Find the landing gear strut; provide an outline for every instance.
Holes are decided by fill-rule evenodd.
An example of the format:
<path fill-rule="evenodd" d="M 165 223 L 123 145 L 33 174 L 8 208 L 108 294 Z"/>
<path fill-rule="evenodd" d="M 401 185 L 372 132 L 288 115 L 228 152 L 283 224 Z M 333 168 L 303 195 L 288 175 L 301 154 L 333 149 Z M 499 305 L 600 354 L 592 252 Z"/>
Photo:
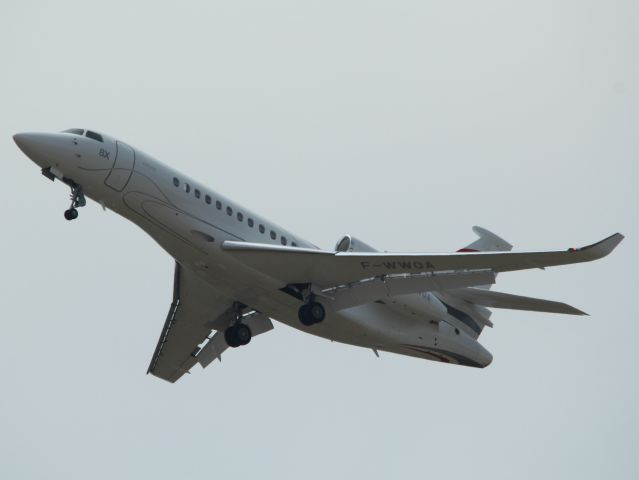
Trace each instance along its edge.
<path fill-rule="evenodd" d="M 65 219 L 70 221 L 75 219 L 78 217 L 78 213 L 77 209 L 86 205 L 86 200 L 81 186 L 77 184 L 74 183 L 70 184 L 71 190 L 71 204 L 70 208 L 65 211 L 64 214 Z"/>
<path fill-rule="evenodd" d="M 241 322 L 242 317 L 241 310 L 246 306 L 239 303 L 240 302 L 235 302 L 233 306 L 233 323 L 224 331 L 224 337 L 226 342 L 229 346 L 234 348 L 248 344 L 253 336 L 249 326 Z"/>

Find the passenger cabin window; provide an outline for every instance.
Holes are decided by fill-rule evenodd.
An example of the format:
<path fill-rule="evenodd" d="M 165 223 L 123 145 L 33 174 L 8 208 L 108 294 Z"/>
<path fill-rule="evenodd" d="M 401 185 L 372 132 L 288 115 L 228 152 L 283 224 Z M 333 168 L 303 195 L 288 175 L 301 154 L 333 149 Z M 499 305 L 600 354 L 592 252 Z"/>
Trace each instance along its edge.
<path fill-rule="evenodd" d="M 219 210 L 223 209 L 222 208 L 222 203 L 220 201 L 216 201 L 216 208 Z"/>
<path fill-rule="evenodd" d="M 82 129 L 76 128 L 73 128 L 65 130 L 61 133 L 67 133 L 79 135 L 83 135 L 84 134 L 84 130 Z"/>
<path fill-rule="evenodd" d="M 195 189 L 194 192 L 195 197 L 199 199 L 201 197 L 201 193 L 199 189 Z"/>
<path fill-rule="evenodd" d="M 210 196 L 210 195 L 207 194 L 205 197 L 205 200 L 206 204 L 211 204 L 212 200 Z"/>
<path fill-rule="evenodd" d="M 190 192 L 191 188 L 189 184 L 187 183 L 185 183 L 185 192 L 188 193 Z"/>
<path fill-rule="evenodd" d="M 271 239 L 275 240 L 277 236 L 276 232 L 272 230 L 271 229 L 270 234 Z"/>
<path fill-rule="evenodd" d="M 86 132 L 86 137 L 89 138 L 93 139 L 100 142 L 103 142 L 103 136 L 95 132 L 88 130 Z"/>
<path fill-rule="evenodd" d="M 265 229 L 264 225 L 260 224 L 259 227 L 259 232 L 263 234 L 265 233 Z"/>
<path fill-rule="evenodd" d="M 227 215 L 232 216 L 233 212 L 232 208 L 229 206 L 227 206 L 226 211 Z"/>
<path fill-rule="evenodd" d="M 254 222 L 252 218 L 248 218 L 247 222 L 249 227 L 253 228 L 252 227 L 254 226 Z"/>
<path fill-rule="evenodd" d="M 283 236 L 281 238 L 281 244 L 283 245 L 287 245 L 287 238 Z"/>
<path fill-rule="evenodd" d="M 243 214 L 241 212 L 237 212 L 237 220 L 241 222 L 243 221 Z"/>
<path fill-rule="evenodd" d="M 296 247 L 297 247 L 297 243 L 295 242 L 291 242 L 291 246 Z"/>
<path fill-rule="evenodd" d="M 180 183 L 178 178 L 174 177 L 173 179 L 173 183 L 175 187 L 179 187 L 179 185 Z"/>

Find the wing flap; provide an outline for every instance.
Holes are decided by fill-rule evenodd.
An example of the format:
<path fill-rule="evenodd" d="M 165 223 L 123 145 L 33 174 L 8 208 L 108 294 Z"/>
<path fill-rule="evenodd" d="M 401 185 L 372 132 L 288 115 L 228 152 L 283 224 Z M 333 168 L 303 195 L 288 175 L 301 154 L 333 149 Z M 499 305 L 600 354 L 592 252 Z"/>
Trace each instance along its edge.
<path fill-rule="evenodd" d="M 495 272 L 501 272 L 554 266 L 592 261 L 608 255 L 621 241 L 624 237 L 617 233 L 597 243 L 581 248 L 572 248 L 560 251 L 520 252 L 484 252 L 428 254 L 418 253 L 408 254 L 364 252 L 335 252 L 302 248 L 243 242 L 227 241 L 223 243 L 224 250 L 245 264 L 282 282 L 283 285 L 308 282 L 327 288 L 359 281 L 363 279 L 392 274 L 490 269 Z"/>

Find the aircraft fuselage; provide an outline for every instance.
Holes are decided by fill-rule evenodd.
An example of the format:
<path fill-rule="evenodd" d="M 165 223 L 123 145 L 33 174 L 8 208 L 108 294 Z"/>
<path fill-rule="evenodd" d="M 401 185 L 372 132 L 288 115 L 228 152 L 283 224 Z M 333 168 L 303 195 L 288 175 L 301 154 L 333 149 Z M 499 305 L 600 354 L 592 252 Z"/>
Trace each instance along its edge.
<path fill-rule="evenodd" d="M 69 184 L 81 186 L 85 195 L 136 224 L 146 232 L 182 266 L 194 272 L 219 292 L 296 329 L 338 342 L 444 362 L 479 367 L 490 365 L 493 356 L 472 337 L 444 320 L 446 316 L 439 303 L 426 295 L 412 295 L 406 299 L 399 297 L 391 303 L 373 303 L 337 311 L 327 311 L 324 321 L 309 327 L 302 325 L 298 317 L 299 300 L 281 289 L 286 285 L 241 263 L 225 252 L 221 245 L 227 240 L 315 248 L 313 244 L 160 162 L 149 155 L 107 135 L 90 138 L 87 131 L 75 133 L 37 133 L 19 134 L 14 137 L 21 149 L 52 178 L 57 178 Z"/>

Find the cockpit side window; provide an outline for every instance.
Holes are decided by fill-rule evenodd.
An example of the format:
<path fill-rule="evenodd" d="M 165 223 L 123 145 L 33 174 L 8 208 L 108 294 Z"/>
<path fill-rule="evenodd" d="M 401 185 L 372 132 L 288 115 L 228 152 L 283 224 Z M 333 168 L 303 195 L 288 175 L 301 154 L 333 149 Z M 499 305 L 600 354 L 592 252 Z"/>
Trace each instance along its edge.
<path fill-rule="evenodd" d="M 72 128 L 70 129 L 65 130 L 61 133 L 67 133 L 79 135 L 83 135 L 84 134 L 84 130 L 79 128 Z"/>
<path fill-rule="evenodd" d="M 95 132 L 88 130 L 86 132 L 86 137 L 89 138 L 93 139 L 100 142 L 103 142 L 103 136 Z"/>

